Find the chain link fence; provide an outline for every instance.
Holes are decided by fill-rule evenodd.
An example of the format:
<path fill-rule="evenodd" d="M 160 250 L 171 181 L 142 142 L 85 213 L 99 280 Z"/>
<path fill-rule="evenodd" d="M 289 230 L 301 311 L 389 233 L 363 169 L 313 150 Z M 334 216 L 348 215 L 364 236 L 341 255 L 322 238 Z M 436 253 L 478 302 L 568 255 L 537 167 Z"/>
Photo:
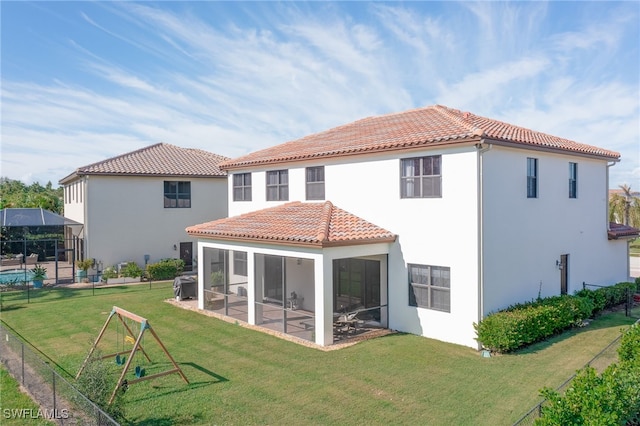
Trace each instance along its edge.
<path fill-rule="evenodd" d="M 7 371 L 25 388 L 40 407 L 39 411 L 18 407 L 3 407 L 2 414 L 3 419 L 31 419 L 36 418 L 49 420 L 61 425 L 73 425 L 103 426 L 120 425 L 99 407 L 88 399 L 36 352 L 37 350 L 20 339 L 4 325 L 0 324 L 0 360 Z"/>

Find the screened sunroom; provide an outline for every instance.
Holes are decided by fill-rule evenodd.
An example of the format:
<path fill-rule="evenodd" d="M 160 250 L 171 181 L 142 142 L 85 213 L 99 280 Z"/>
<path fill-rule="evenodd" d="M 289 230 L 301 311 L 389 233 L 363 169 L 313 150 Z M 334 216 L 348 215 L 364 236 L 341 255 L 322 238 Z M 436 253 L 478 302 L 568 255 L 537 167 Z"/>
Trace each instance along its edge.
<path fill-rule="evenodd" d="M 246 215 L 194 226 L 187 229 L 190 234 L 198 236 L 199 296 L 199 307 L 227 317 L 323 345 L 328 345 L 374 328 L 387 328 L 387 257 L 390 245 L 395 241 L 395 236 L 386 231 L 332 206 L 322 214 L 327 203 L 291 203 L 253 213 L 251 221 L 246 221 Z M 320 209 L 318 220 L 325 218 L 331 223 L 319 223 L 306 233 L 299 227 L 273 225 L 270 220 L 274 215 L 281 220 L 292 221 L 295 216 L 302 223 L 311 224 L 309 217 Z M 345 218 L 359 226 L 358 232 L 367 227 L 366 238 L 349 230 L 340 230 Z M 278 230 L 287 228 L 289 237 L 274 237 Z M 233 233 L 229 224 L 246 225 Z M 322 226 L 330 230 L 326 236 L 316 231 Z M 341 239 L 333 239 L 331 230 L 338 231 Z M 260 229 L 254 232 L 245 226 L 249 223 Z"/>

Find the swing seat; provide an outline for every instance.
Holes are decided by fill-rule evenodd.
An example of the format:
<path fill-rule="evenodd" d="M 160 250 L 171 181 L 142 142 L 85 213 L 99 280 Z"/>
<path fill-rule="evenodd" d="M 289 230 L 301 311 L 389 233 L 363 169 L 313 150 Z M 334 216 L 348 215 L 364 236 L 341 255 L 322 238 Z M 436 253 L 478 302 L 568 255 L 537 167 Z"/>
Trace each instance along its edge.
<path fill-rule="evenodd" d="M 121 357 L 120 354 L 117 354 L 115 359 L 115 363 L 120 366 L 125 364 L 126 358 L 125 356 Z"/>
<path fill-rule="evenodd" d="M 136 366 L 135 369 L 135 376 L 138 378 L 140 378 L 144 376 L 145 374 L 145 369 L 140 367 L 141 366 Z"/>

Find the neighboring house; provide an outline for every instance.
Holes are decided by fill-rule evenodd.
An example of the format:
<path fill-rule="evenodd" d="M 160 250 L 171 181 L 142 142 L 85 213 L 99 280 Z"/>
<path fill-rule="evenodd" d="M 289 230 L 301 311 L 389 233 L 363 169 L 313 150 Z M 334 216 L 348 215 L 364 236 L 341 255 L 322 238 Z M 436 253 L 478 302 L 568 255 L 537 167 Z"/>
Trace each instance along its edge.
<path fill-rule="evenodd" d="M 473 325 L 492 312 L 536 298 L 575 292 L 585 283 L 607 285 L 628 279 L 628 240 L 639 231 L 629 227 L 609 229 L 607 217 L 608 169 L 618 161 L 620 154 L 441 106 L 432 106 L 399 113 L 367 118 L 222 163 L 221 167 L 229 172 L 229 217 L 189 227 L 186 232 L 198 238 L 199 278 L 199 307 L 325 345 L 333 345 L 335 319 L 354 311 L 366 323 L 477 348 Z"/>
<path fill-rule="evenodd" d="M 198 149 L 184 148 L 164 143 L 160 143 L 79 168 L 59 182 L 64 188 L 64 216 L 83 224 L 84 253 L 77 257 L 94 258 L 103 268 L 134 260 L 140 266 L 166 258 L 182 258 L 190 268 L 195 256 L 194 239 L 185 234 L 185 227 L 196 222 L 227 216 L 227 174 L 217 166 L 228 158 Z"/>

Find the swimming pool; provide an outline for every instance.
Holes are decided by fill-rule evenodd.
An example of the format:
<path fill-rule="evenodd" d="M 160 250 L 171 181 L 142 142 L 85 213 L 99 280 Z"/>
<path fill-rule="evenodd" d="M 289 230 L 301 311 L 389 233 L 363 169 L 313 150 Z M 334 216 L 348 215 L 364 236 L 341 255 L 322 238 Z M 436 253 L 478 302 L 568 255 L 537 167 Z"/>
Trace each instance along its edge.
<path fill-rule="evenodd" d="M 19 269 L 14 270 L 9 270 L 0 272 L 0 284 L 2 284 L 28 282 L 32 281 L 34 273 L 29 270 Z"/>

